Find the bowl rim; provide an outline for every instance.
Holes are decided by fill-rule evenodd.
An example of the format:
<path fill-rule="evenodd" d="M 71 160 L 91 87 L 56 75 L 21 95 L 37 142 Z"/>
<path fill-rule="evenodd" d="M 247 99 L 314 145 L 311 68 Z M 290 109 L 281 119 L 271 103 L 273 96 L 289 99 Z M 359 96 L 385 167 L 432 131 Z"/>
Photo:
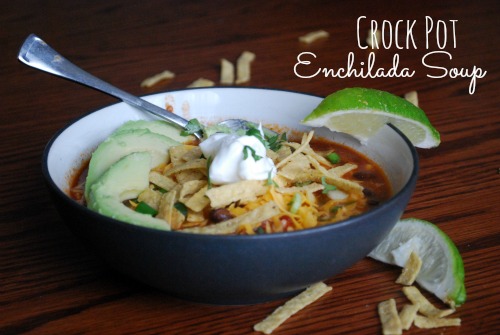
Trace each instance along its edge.
<path fill-rule="evenodd" d="M 48 187 L 58 195 L 57 200 L 62 199 L 72 208 L 83 211 L 87 214 L 96 219 L 103 220 L 121 229 L 124 229 L 162 235 L 169 237 L 193 238 L 198 239 L 247 241 L 289 238 L 300 238 L 311 235 L 320 234 L 326 231 L 340 229 L 345 226 L 352 225 L 370 218 L 389 207 L 401 197 L 410 188 L 415 185 L 418 178 L 419 166 L 419 157 L 416 149 L 410 141 L 400 130 L 390 123 L 387 125 L 401 137 L 410 151 L 412 158 L 412 171 L 409 178 L 401 189 L 387 200 L 375 208 L 356 216 L 337 222 L 317 227 L 309 228 L 301 230 L 268 234 L 244 235 L 224 235 L 212 234 L 190 233 L 179 231 L 161 230 L 128 223 L 100 214 L 78 203 L 56 185 L 50 174 L 48 164 L 48 157 L 53 144 L 64 131 L 82 119 L 105 108 L 119 104 L 125 104 L 121 100 L 119 102 L 111 103 L 88 112 L 70 121 L 53 135 L 47 143 L 43 151 L 42 158 L 42 174 Z M 163 91 L 141 96 L 146 97 L 155 95 L 198 90 L 258 90 L 290 93 L 319 98 L 325 98 L 323 96 L 291 90 L 270 88 L 248 87 L 221 87 L 216 86 L 212 87 L 189 88 Z"/>

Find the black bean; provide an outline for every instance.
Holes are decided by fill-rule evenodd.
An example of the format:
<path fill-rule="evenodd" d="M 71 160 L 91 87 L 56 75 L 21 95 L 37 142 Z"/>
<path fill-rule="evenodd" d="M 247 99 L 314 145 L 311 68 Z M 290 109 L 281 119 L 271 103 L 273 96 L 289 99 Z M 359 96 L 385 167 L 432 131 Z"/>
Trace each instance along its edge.
<path fill-rule="evenodd" d="M 214 223 L 217 223 L 225 221 L 230 219 L 233 218 L 232 214 L 227 209 L 223 208 L 218 208 L 220 209 L 215 209 L 211 211 L 210 212 L 209 216 L 210 220 Z"/>
<path fill-rule="evenodd" d="M 373 190 L 368 188 L 364 188 L 363 190 L 363 194 L 367 197 L 370 197 L 374 195 L 374 191 Z"/>

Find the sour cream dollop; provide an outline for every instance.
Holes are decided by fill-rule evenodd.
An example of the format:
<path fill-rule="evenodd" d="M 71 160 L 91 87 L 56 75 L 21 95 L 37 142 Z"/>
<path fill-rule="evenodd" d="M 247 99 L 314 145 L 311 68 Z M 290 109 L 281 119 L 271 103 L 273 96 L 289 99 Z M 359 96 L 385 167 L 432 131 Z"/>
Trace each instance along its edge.
<path fill-rule="evenodd" d="M 266 155 L 266 149 L 263 143 L 259 139 L 254 136 L 241 136 L 233 134 L 217 133 L 200 143 L 200 147 L 205 157 L 212 159 L 209 170 L 210 181 L 215 184 L 225 184 L 232 183 L 244 180 L 265 180 L 276 175 L 276 168 L 273 161 Z M 246 151 L 246 160 L 245 155 L 244 151 Z"/>

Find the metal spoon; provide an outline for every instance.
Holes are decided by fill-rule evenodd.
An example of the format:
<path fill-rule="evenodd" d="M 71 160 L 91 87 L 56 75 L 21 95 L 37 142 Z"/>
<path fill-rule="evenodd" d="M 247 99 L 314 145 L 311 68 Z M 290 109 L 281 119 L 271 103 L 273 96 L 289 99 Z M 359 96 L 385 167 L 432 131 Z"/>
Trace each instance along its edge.
<path fill-rule="evenodd" d="M 189 121 L 181 117 L 122 90 L 92 75 L 70 62 L 36 35 L 30 34 L 21 47 L 18 56 L 19 60 L 29 66 L 52 74 L 61 77 L 68 79 L 95 89 L 115 97 L 133 106 L 162 118 L 184 129 Z M 237 119 L 231 119 L 218 123 L 235 131 L 242 129 L 248 129 L 249 125 L 256 125 L 248 121 Z M 204 135 L 200 132 L 193 133 L 198 139 L 202 139 Z M 266 133 L 271 132 L 277 134 L 267 129 Z"/>

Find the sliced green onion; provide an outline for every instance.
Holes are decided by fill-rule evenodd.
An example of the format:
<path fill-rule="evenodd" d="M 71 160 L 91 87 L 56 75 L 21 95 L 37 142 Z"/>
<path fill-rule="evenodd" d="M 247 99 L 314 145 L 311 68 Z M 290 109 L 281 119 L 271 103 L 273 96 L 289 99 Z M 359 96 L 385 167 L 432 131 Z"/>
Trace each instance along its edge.
<path fill-rule="evenodd" d="M 187 212 L 188 212 L 187 208 L 184 204 L 180 202 L 176 202 L 174 205 L 174 208 L 178 210 L 179 212 L 185 216 L 187 216 Z"/>
<path fill-rule="evenodd" d="M 290 204 L 290 211 L 292 214 L 296 214 L 302 203 L 302 198 L 300 194 L 301 193 L 295 193 L 293 198 Z"/>
<path fill-rule="evenodd" d="M 340 163 L 341 160 L 339 155 L 337 153 L 333 152 L 329 154 L 325 157 L 333 164 L 337 164 Z"/>
<path fill-rule="evenodd" d="M 139 202 L 136 208 L 135 207 L 135 211 L 140 213 L 149 215 L 154 216 L 158 215 L 158 211 L 150 206 L 144 202 Z"/>
<path fill-rule="evenodd" d="M 329 193 L 327 192 L 335 190 L 337 189 L 336 186 L 326 183 L 326 178 L 324 175 L 321 179 L 321 182 L 324 187 L 323 191 L 321 192 L 324 194 Z"/>
<path fill-rule="evenodd" d="M 213 159 L 213 157 L 211 156 L 207 158 L 207 189 L 211 189 L 212 187 L 212 185 L 210 177 L 210 169 Z"/>
<path fill-rule="evenodd" d="M 272 171 L 273 170 L 269 171 L 266 185 L 271 186 L 279 187 L 278 186 L 278 184 L 273 180 L 272 175 Z"/>

